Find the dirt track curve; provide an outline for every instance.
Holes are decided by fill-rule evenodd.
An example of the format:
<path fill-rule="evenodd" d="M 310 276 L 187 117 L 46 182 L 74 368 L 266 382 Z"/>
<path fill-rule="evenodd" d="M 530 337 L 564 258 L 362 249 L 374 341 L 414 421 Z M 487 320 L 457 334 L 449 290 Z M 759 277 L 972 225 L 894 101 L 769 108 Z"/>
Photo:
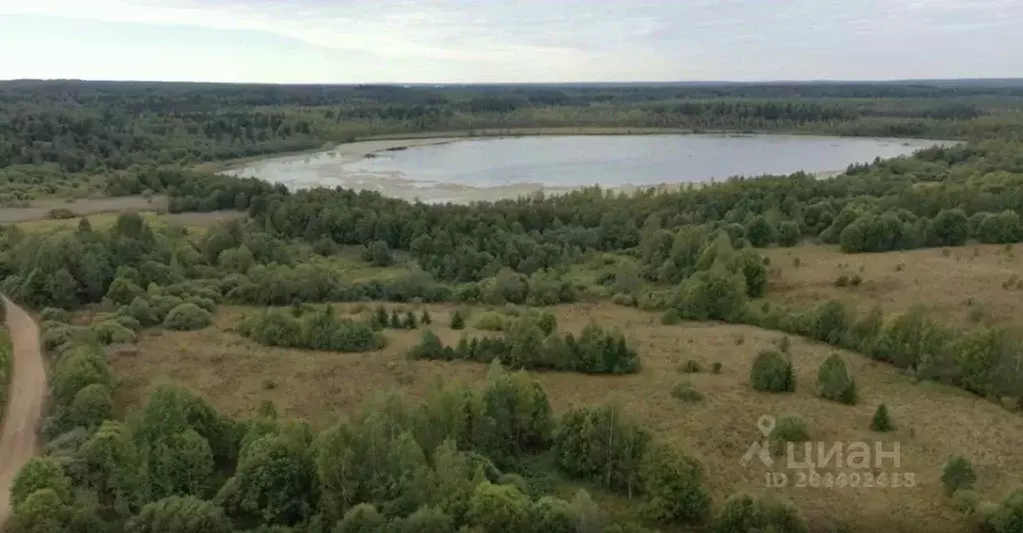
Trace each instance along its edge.
<path fill-rule="evenodd" d="M 17 305 L 3 297 L 6 308 L 6 323 L 9 329 L 13 346 L 13 371 L 5 413 L 0 423 L 0 532 L 8 515 L 10 487 L 16 472 L 35 454 L 37 447 L 37 433 L 47 393 L 47 379 L 40 347 L 38 327 L 33 318 Z"/>

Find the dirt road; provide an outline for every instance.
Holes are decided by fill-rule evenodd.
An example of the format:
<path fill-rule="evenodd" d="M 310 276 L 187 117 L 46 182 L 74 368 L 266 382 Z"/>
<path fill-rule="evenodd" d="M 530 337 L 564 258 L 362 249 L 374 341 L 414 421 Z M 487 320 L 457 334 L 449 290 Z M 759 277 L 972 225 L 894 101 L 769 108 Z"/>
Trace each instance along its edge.
<path fill-rule="evenodd" d="M 6 409 L 0 428 L 0 531 L 9 513 L 9 499 L 10 487 L 14 477 L 23 464 L 35 454 L 37 447 L 37 433 L 48 389 L 46 373 L 40 348 L 38 327 L 32 317 L 4 296 L 6 319 L 13 345 L 13 372 Z"/>

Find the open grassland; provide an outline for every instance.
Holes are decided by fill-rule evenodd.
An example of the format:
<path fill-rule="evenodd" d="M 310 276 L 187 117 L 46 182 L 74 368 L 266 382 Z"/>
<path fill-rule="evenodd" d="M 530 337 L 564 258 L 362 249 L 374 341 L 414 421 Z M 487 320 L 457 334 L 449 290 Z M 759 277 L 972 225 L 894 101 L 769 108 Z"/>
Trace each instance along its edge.
<path fill-rule="evenodd" d="M 1023 420 L 997 405 L 957 390 L 925 382 L 916 385 L 894 368 L 855 354 L 843 353 L 856 377 L 861 400 L 855 407 L 822 400 L 814 393 L 818 368 L 833 349 L 794 337 L 789 348 L 799 384 L 795 393 L 776 395 L 754 392 L 747 382 L 752 359 L 763 349 L 776 349 L 783 335 L 752 327 L 704 323 L 664 326 L 655 314 L 609 304 L 574 304 L 553 308 L 561 330 L 577 332 L 590 322 L 623 328 L 643 358 L 643 368 L 638 374 L 622 376 L 591 376 L 567 373 L 537 373 L 557 413 L 578 406 L 617 401 L 633 420 L 651 429 L 657 436 L 692 452 L 704 462 L 717 505 L 735 490 L 763 491 L 765 468 L 757 463 L 743 466 L 741 459 L 750 444 L 763 440 L 756 423 L 761 415 L 799 414 L 807 423 L 812 440 L 826 442 L 883 441 L 885 451 L 900 443 L 901 463 L 897 468 L 889 459 L 878 472 L 914 474 L 914 487 L 860 488 L 773 488 L 796 503 L 816 527 L 837 521 L 857 524 L 853 531 L 962 531 L 965 525 L 952 507 L 940 480 L 942 467 L 951 455 L 960 454 L 972 461 L 978 474 L 977 490 L 984 498 L 998 500 L 1019 484 L 1023 470 Z M 250 413 L 264 400 L 272 400 L 284 415 L 303 418 L 322 428 L 380 394 L 399 393 L 410 398 L 422 397 L 440 380 L 482 381 L 487 366 L 469 362 L 412 361 L 406 358 L 407 349 L 419 342 L 421 331 L 385 330 L 389 345 L 381 351 L 361 354 L 326 353 L 264 347 L 229 331 L 250 308 L 221 308 L 212 327 L 192 332 L 146 331 L 141 337 L 137 356 L 117 356 L 111 361 L 121 381 L 116 400 L 123 411 L 139 405 L 155 385 L 168 380 L 183 383 L 200 391 L 218 408 L 231 415 Z M 445 343 L 455 343 L 463 333 L 447 327 L 454 306 L 430 305 L 434 330 Z M 880 435 L 868 429 L 874 409 L 883 402 L 889 406 L 897 431 Z M 705 397 L 701 402 L 686 404 L 672 398 L 671 389 L 686 379 Z M 635 502 L 608 497 L 603 504 L 625 516 L 635 511 Z M 705 372 L 683 375 L 680 365 L 690 358 L 699 362 Z M 368 314 L 372 308 L 348 303 L 338 308 Z M 469 316 L 467 335 L 487 334 L 471 328 L 476 316 Z M 715 361 L 723 365 L 720 375 L 709 371 Z M 833 463 L 819 473 L 838 472 Z"/>
<path fill-rule="evenodd" d="M 171 226 L 182 226 L 194 233 L 201 233 L 206 228 L 228 219 L 241 216 L 239 212 L 229 211 L 220 211 L 204 213 L 172 213 L 159 212 L 147 209 L 137 211 L 155 230 Z M 117 220 L 119 213 L 114 212 L 94 214 L 64 219 L 40 219 L 15 223 L 14 226 L 27 233 L 48 233 L 72 230 L 78 227 L 82 218 L 87 219 L 94 230 L 101 231 L 109 230 Z"/>
<path fill-rule="evenodd" d="M 978 324 L 989 325 L 1015 323 L 1023 319 L 1023 260 L 1018 256 L 1023 250 L 1019 245 L 978 245 L 960 247 L 849 255 L 842 253 L 837 247 L 812 245 L 761 250 L 770 261 L 771 280 L 767 300 L 797 309 L 812 308 L 825 301 L 837 298 L 864 311 L 877 304 L 886 312 L 905 312 L 917 304 L 929 309 L 939 323 L 963 326 Z M 839 287 L 843 277 L 849 282 Z"/>

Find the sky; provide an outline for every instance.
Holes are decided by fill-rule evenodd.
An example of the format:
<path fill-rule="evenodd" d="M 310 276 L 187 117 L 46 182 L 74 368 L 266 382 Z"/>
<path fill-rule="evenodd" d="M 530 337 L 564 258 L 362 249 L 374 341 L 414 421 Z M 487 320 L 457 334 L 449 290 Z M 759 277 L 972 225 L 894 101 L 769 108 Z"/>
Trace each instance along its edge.
<path fill-rule="evenodd" d="M 661 81 L 865 80 L 951 78 L 1023 77 L 1023 0 L 0 0 L 0 79 L 57 78 L 120 80 L 288 83 L 441 83 Z"/>

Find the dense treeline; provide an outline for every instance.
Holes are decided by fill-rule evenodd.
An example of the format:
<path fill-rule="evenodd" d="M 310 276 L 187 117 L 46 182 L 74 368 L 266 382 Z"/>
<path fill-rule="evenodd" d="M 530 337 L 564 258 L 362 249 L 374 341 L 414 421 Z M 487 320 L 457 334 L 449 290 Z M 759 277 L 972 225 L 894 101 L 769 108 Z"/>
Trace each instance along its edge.
<path fill-rule="evenodd" d="M 563 334 L 528 317 L 524 317 L 514 321 L 503 337 L 461 338 L 456 347 L 445 346 L 430 329 L 424 332 L 420 343 L 409 352 L 409 357 L 414 359 L 461 360 L 489 362 L 496 360 L 511 368 L 569 371 L 597 374 L 625 374 L 639 371 L 640 358 L 620 331 L 607 331 L 595 324 L 588 325 L 577 337 L 571 333 Z"/>
<path fill-rule="evenodd" d="M 96 191 L 88 178 L 102 173 L 107 180 L 134 182 L 158 167 L 180 168 L 198 163 L 278 152 L 304 150 L 372 135 L 451 131 L 549 127 L 674 128 L 701 130 L 823 132 L 851 135 L 918 136 L 941 138 L 1023 138 L 1023 90 L 1012 84 L 778 84 L 423 87 L 358 86 L 289 86 L 59 81 L 0 82 L 0 199 L 11 202 L 42 195 L 80 196 Z M 132 187 L 99 185 L 101 191 L 120 194 L 135 192 Z"/>

